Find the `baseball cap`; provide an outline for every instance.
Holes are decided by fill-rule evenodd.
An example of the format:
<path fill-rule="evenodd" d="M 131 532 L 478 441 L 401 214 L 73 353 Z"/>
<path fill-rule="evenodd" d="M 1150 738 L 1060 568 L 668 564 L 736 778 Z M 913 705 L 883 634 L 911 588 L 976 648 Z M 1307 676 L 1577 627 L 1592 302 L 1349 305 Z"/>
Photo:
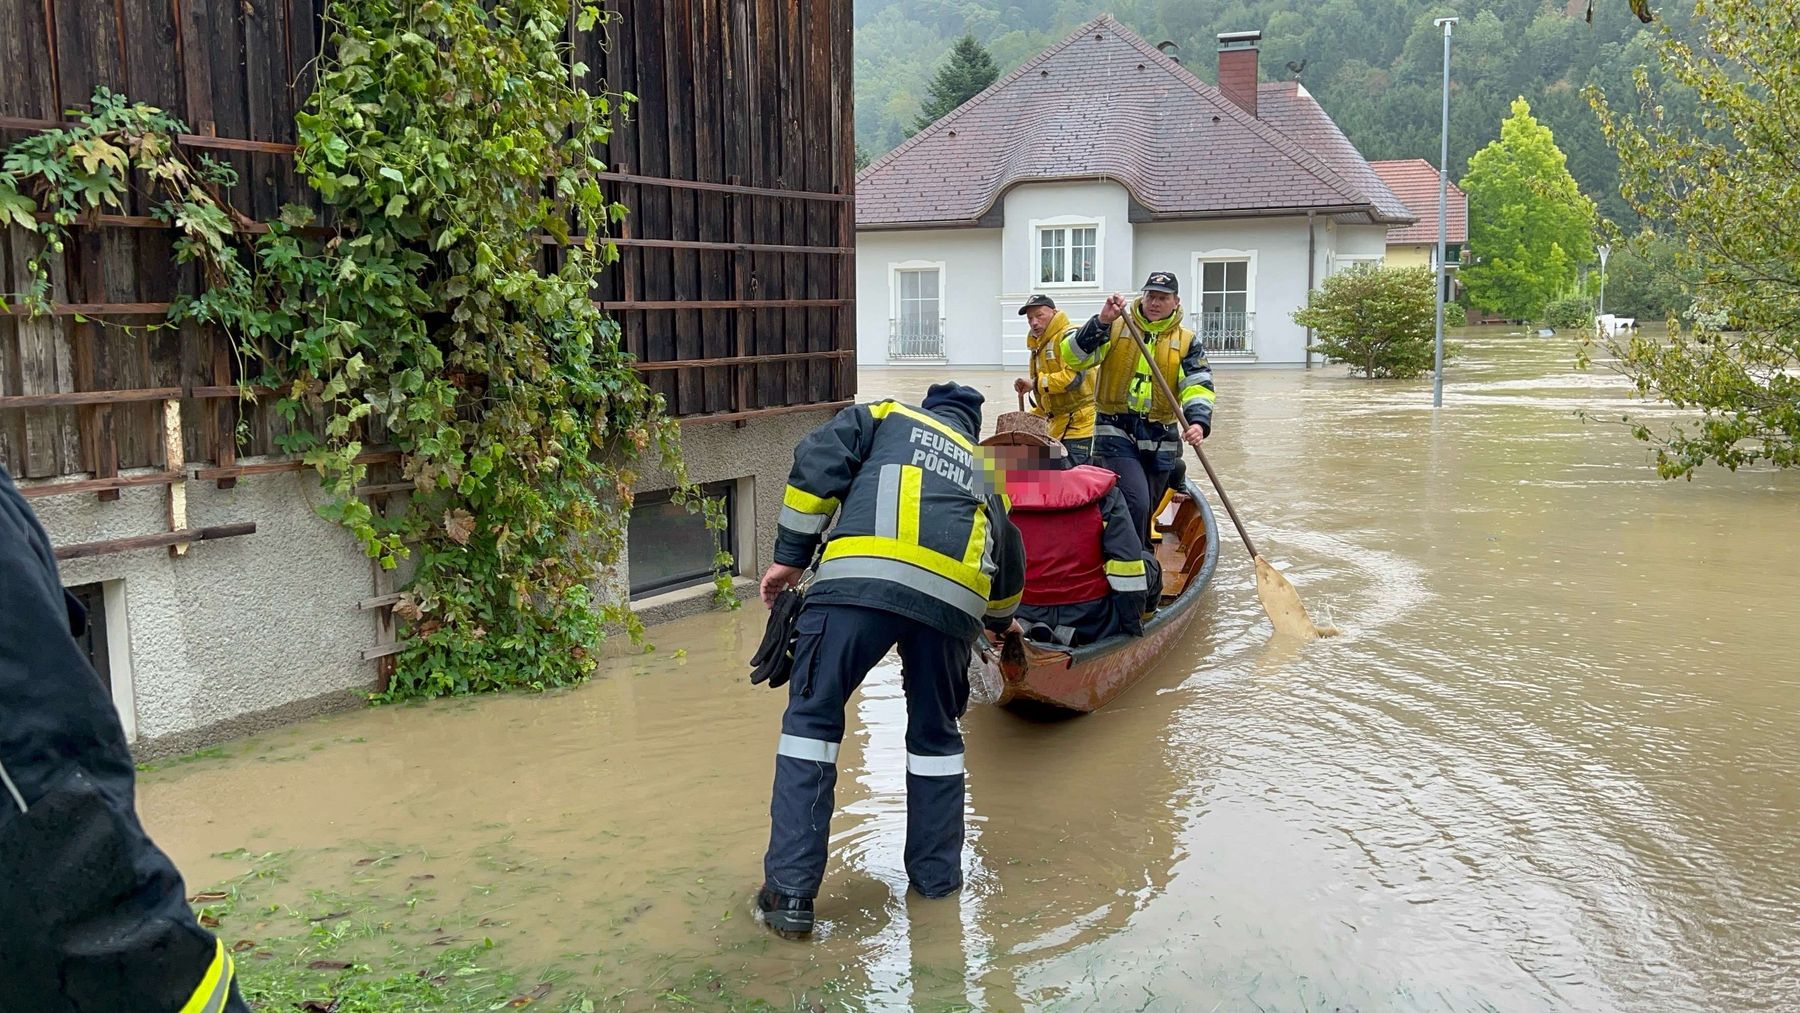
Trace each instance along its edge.
<path fill-rule="evenodd" d="M 1018 311 L 1018 315 L 1024 315 L 1030 309 L 1036 307 L 1056 308 L 1051 298 L 1042 294 L 1035 294 L 1028 299 Z"/>
<path fill-rule="evenodd" d="M 1150 273 L 1142 287 L 1143 291 L 1158 291 L 1173 294 L 1178 294 L 1178 284 L 1174 274 L 1167 272 L 1157 271 Z"/>

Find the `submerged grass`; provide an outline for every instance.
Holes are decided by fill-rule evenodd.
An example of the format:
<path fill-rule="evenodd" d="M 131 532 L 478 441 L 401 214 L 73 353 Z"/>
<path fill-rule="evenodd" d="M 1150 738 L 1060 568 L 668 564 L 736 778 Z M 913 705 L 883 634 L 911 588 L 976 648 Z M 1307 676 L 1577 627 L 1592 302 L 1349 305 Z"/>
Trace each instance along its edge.
<path fill-rule="evenodd" d="M 405 875 L 396 865 L 423 852 L 374 847 L 354 863 L 347 890 L 293 882 L 294 854 L 289 852 L 254 854 L 241 849 L 215 857 L 248 862 L 248 871 L 222 885 L 189 898 L 200 918 L 232 950 L 243 995 L 253 1010 L 287 1013 L 419 1013 L 426 1011 L 489 1011 L 525 1008 L 562 1013 L 638 1010 L 774 1011 L 787 1009 L 818 1011 L 828 1008 L 816 998 L 796 996 L 792 1005 L 778 1006 L 740 992 L 747 983 L 710 968 L 679 971 L 671 961 L 636 986 L 606 982 L 605 953 L 567 954 L 559 965 L 523 966 L 508 960 L 506 941 L 493 938 L 514 923 L 465 913 L 439 895 L 429 874 Z"/>

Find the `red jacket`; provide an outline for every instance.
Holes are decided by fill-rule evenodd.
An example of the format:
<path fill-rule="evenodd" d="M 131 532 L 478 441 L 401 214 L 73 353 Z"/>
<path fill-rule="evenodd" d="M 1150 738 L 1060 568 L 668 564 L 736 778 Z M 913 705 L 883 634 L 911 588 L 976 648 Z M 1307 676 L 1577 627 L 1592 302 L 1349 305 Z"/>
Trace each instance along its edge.
<path fill-rule="evenodd" d="M 1136 593 L 1141 597 L 1146 585 L 1141 545 L 1134 534 L 1122 496 L 1115 488 L 1118 476 L 1109 470 L 1085 465 L 1059 471 L 1035 471 L 1009 476 L 1006 489 L 1011 502 L 1010 516 L 1020 532 L 1025 546 L 1026 573 L 1023 603 L 1028 606 L 1070 605 L 1104 598 L 1111 593 Z"/>

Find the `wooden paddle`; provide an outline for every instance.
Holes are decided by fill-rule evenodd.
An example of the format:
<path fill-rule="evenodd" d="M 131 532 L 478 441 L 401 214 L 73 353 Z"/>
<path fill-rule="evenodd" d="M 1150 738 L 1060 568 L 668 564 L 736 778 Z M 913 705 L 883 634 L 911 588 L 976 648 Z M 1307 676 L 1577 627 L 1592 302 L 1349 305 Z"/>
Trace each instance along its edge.
<path fill-rule="evenodd" d="M 1308 640 L 1339 633 L 1334 627 L 1319 627 L 1312 622 L 1297 592 L 1280 571 L 1261 556 L 1202 449 L 1193 447 L 1197 456 L 1254 562 L 1257 589 L 1260 600 L 1276 631 Z M 1146 361 L 1158 390 L 1181 417 L 1180 403 L 1168 380 L 1159 370 L 1135 321 L 1134 312 L 1141 300 L 1134 300 L 1122 314 L 1126 330 Z"/>

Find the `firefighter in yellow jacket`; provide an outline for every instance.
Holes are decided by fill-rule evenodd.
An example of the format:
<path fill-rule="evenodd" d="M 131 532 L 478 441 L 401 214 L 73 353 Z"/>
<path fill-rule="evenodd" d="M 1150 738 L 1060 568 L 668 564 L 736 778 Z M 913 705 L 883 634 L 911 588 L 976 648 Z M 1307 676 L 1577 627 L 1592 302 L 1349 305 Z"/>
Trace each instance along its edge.
<path fill-rule="evenodd" d="M 1032 412 L 1046 419 L 1051 437 L 1063 444 L 1071 464 L 1088 464 L 1092 455 L 1095 419 L 1095 394 L 1092 371 L 1073 368 L 1063 360 L 1060 350 L 1065 338 L 1075 331 L 1066 313 L 1058 309 L 1049 297 L 1039 294 L 1030 297 L 1018 312 L 1027 319 L 1029 325 L 1028 344 L 1030 378 L 1015 380 L 1015 392 L 1033 395 Z"/>
<path fill-rule="evenodd" d="M 1071 368 L 1097 371 L 1094 455 L 1098 464 L 1117 473 L 1134 525 L 1148 546 L 1152 508 L 1180 456 L 1183 442 L 1197 448 L 1210 432 L 1215 397 L 1212 372 L 1201 341 L 1183 324 L 1176 277 L 1167 271 L 1151 271 L 1138 298 L 1127 303 L 1122 295 L 1110 296 L 1100 313 L 1061 341 L 1062 360 Z M 1125 330 L 1128 312 L 1155 360 L 1147 363 Z M 1150 371 L 1155 368 L 1175 391 L 1179 403 L 1171 406 L 1158 390 Z"/>

